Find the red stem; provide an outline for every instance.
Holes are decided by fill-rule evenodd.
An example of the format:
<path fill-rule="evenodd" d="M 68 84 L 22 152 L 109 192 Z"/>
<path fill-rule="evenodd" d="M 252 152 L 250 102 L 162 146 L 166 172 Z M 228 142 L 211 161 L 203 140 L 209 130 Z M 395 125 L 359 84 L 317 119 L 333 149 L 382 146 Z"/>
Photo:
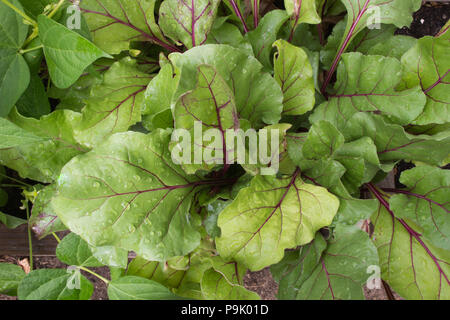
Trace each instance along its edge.
<path fill-rule="evenodd" d="M 326 78 L 322 86 L 321 91 L 324 96 L 326 96 L 326 90 L 337 67 L 341 57 L 347 48 L 350 42 L 354 32 L 357 26 L 363 15 L 366 11 L 370 0 L 366 0 L 366 2 L 353 23 L 350 29 L 333 62 L 332 66 L 330 70 L 327 74 Z"/>
<path fill-rule="evenodd" d="M 241 12 L 239 8 L 234 0 L 230 0 L 230 2 L 232 6 L 235 13 L 242 23 L 243 24 L 244 32 L 247 33 L 249 31 L 245 21 Z"/>

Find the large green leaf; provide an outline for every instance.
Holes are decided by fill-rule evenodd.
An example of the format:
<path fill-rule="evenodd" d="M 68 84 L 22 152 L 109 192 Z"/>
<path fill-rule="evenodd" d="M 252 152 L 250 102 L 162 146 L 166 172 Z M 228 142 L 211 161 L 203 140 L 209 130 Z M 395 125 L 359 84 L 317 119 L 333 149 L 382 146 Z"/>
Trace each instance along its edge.
<path fill-rule="evenodd" d="M 373 239 L 379 253 L 382 278 L 401 296 L 406 299 L 421 299 L 428 300 L 435 299 L 450 300 L 450 252 L 436 247 L 420 235 L 421 230 L 412 223 L 407 220 L 398 219 L 390 212 L 380 205 L 378 210 L 372 217 L 372 222 L 375 227 Z"/>
<path fill-rule="evenodd" d="M 345 140 L 342 134 L 330 123 L 326 121 L 320 121 L 313 124 L 308 133 L 308 135 L 302 147 L 302 152 L 305 158 L 319 160 L 323 158 L 331 158 L 337 150 L 343 146 Z"/>
<path fill-rule="evenodd" d="M 60 269 L 41 269 L 30 272 L 21 282 L 18 288 L 18 296 L 19 300 L 88 300 L 91 296 L 93 292 L 93 287 L 92 283 L 79 273 L 79 270 L 73 270 L 72 273 L 68 270 Z"/>
<path fill-rule="evenodd" d="M 41 142 L 36 142 L 18 146 L 14 148 L 4 150 L 0 150 L 0 158 L 3 164 L 19 172 L 22 177 L 32 179 L 43 182 L 51 182 L 58 177 L 61 169 L 68 161 L 76 155 L 87 151 L 80 146 L 74 139 L 74 128 L 80 119 L 80 114 L 67 110 L 59 110 L 42 117 L 38 120 L 33 118 L 27 118 L 20 115 L 15 110 L 8 116 L 12 122 L 23 129 L 33 133 L 43 139 Z"/>
<path fill-rule="evenodd" d="M 30 76 L 29 69 L 25 60 L 18 52 L 22 46 L 27 36 L 29 26 L 23 23 L 23 18 L 8 6 L 0 1 L 0 29 L 2 30 L 0 34 L 0 100 L 0 117 L 5 117 L 27 88 L 30 80 Z M 20 10 L 24 10 L 18 0 L 11 0 L 11 3 Z"/>
<path fill-rule="evenodd" d="M 146 40 L 155 42 L 159 44 L 165 44 L 164 38 L 155 21 L 154 11 L 156 0 L 151 0 L 82 0 L 80 7 L 83 12 L 91 32 L 94 43 L 107 52 L 111 54 L 117 54 L 124 50 L 128 50 L 130 46 L 130 41 Z M 170 49 L 171 45 L 165 45 Z"/>
<path fill-rule="evenodd" d="M 348 53 L 343 56 L 338 71 L 334 94 L 330 95 L 329 99 L 316 108 L 310 119 L 313 123 L 320 120 L 327 120 L 336 126 L 341 131 L 345 128 L 349 119 L 356 113 L 361 112 L 381 114 L 390 120 L 403 125 L 408 124 L 422 112 L 426 99 L 419 86 L 403 91 L 397 91 L 396 87 L 402 79 L 402 65 L 397 59 L 378 56 L 365 56 L 359 53 Z"/>
<path fill-rule="evenodd" d="M 172 164 L 171 155 L 167 147 L 170 140 L 170 131 L 157 130 L 148 135 L 132 132 L 116 134 L 87 154 L 74 158 L 63 170 L 58 181 L 58 194 L 52 201 L 54 209 L 65 225 L 93 246 L 115 246 L 134 251 L 148 260 L 157 261 L 164 261 L 172 257 L 185 255 L 197 247 L 200 240 L 200 236 L 189 213 L 193 194 L 197 187 L 206 183 L 198 181 L 197 177 L 187 177 L 179 166 Z"/>
<path fill-rule="evenodd" d="M 176 42 L 181 42 L 189 49 L 193 47 L 202 45 L 206 42 L 208 34 L 213 24 L 217 11 L 220 0 L 193 0 L 189 1 L 181 0 L 166 0 L 161 5 L 159 13 L 159 23 L 163 32 L 169 37 Z"/>
<path fill-rule="evenodd" d="M 91 89 L 90 97 L 86 101 L 86 105 L 82 112 L 82 117 L 81 122 L 76 131 L 76 137 L 79 142 L 89 147 L 93 147 L 113 133 L 127 131 L 130 126 L 141 120 L 141 107 L 144 95 L 147 85 L 152 77 L 137 68 L 137 62 L 128 57 L 114 63 L 104 75 L 102 83 L 95 86 Z"/>
<path fill-rule="evenodd" d="M 450 177 L 450 172 L 439 168 L 426 166 L 421 166 L 403 172 L 400 178 L 400 182 L 408 187 L 406 190 L 397 190 L 402 194 L 394 194 L 389 201 L 391 208 L 397 217 L 407 218 L 413 221 L 423 229 L 423 235 L 431 241 L 434 246 L 448 250 L 450 250 L 450 205 L 449 201 Z"/>
<path fill-rule="evenodd" d="M 280 291 L 283 297 L 305 300 L 309 299 L 318 300 L 335 300 L 364 299 L 363 287 L 369 276 L 367 272 L 367 267 L 378 265 L 378 259 L 377 250 L 370 240 L 367 234 L 355 227 L 340 228 L 321 255 L 323 248 L 323 239 L 318 245 L 313 244 L 301 249 L 295 265 L 287 266 L 287 271 L 280 282 Z"/>
<path fill-rule="evenodd" d="M 267 71 L 272 69 L 271 57 L 272 45 L 277 39 L 277 35 L 279 31 L 283 24 L 287 21 L 289 17 L 284 10 L 272 10 L 263 17 L 260 22 L 258 26 L 255 30 L 248 32 L 245 36 L 247 40 L 252 44 L 254 56 L 264 65 Z"/>
<path fill-rule="evenodd" d="M 26 274 L 21 267 L 13 264 L 4 263 L 0 263 L 0 293 L 13 296 L 17 295 L 17 289 L 20 283 Z"/>
<path fill-rule="evenodd" d="M 202 64 L 207 64 L 213 66 L 233 91 L 239 118 L 249 120 L 253 127 L 258 129 L 264 126 L 264 123 L 269 124 L 277 123 L 281 117 L 283 95 L 281 89 L 274 79 L 267 73 L 262 72 L 262 65 L 253 57 L 240 50 L 227 45 L 205 45 L 200 47 L 196 47 L 182 54 L 171 54 L 169 57 L 175 66 L 176 71 L 180 76 L 178 87 L 174 98 L 175 100 L 188 91 L 194 89 L 197 80 L 198 66 Z"/>
<path fill-rule="evenodd" d="M 314 107 L 315 99 L 315 91 L 314 86 L 313 71 L 307 55 L 303 49 L 296 47 L 285 41 L 280 39 L 273 44 L 278 50 L 274 60 L 274 76 L 281 88 L 284 96 L 283 105 L 283 115 L 300 115 L 309 111 Z"/>
<path fill-rule="evenodd" d="M 323 188 L 302 182 L 297 170 L 293 177 L 281 179 L 269 176 L 256 176 L 252 181 L 250 186 L 241 190 L 235 200 L 220 213 L 217 225 L 221 228 L 221 237 L 216 239 L 218 251 L 224 259 L 233 259 L 253 270 L 259 270 L 281 260 L 285 249 L 308 243 L 312 240 L 316 231 L 321 228 L 330 224 L 337 211 L 339 204 L 338 199 Z"/>
<path fill-rule="evenodd" d="M 102 265 L 93 255 L 87 243 L 83 240 L 77 235 L 73 233 L 66 235 L 58 245 L 56 249 L 56 255 L 60 261 L 69 265 L 75 266 L 92 267 L 98 267 Z"/>
<path fill-rule="evenodd" d="M 448 156 L 450 145 L 450 138 L 447 131 L 433 136 L 424 135 L 412 135 L 405 132 L 404 128 L 398 125 L 386 123 L 381 117 L 367 114 L 359 113 L 354 116 L 349 122 L 348 128 L 346 130 L 346 137 L 350 140 L 355 140 L 365 136 L 371 138 L 377 147 L 377 151 L 380 161 L 387 163 L 404 159 L 420 161 L 431 164 L 438 165 Z"/>
<path fill-rule="evenodd" d="M 402 57 L 402 63 L 405 67 L 404 81 L 407 88 L 410 88 L 419 85 L 427 97 L 427 102 L 423 112 L 414 122 L 421 125 L 433 123 L 443 123 L 450 122 L 450 47 L 449 39 L 431 37 L 425 37 L 418 40 L 417 44 Z"/>
<path fill-rule="evenodd" d="M 108 296 L 110 300 L 172 300 L 178 297 L 169 291 L 166 287 L 154 281 L 139 277 L 133 276 L 127 276 L 111 281 L 108 286 Z"/>
<path fill-rule="evenodd" d="M 186 130 L 190 133 L 190 137 L 195 137 L 190 141 L 183 141 L 183 145 L 187 144 L 191 151 L 187 157 L 190 162 L 181 164 L 185 171 L 190 174 L 194 174 L 198 169 L 210 170 L 215 166 L 224 164 L 227 165 L 231 164 L 233 160 L 228 143 L 226 131 L 239 129 L 239 121 L 233 94 L 231 90 L 226 83 L 213 67 L 202 65 L 198 67 L 198 77 L 196 88 L 180 97 L 177 102 L 174 109 L 175 129 L 182 129 Z M 214 136 L 210 137 L 210 141 L 196 141 L 195 136 L 196 124 L 197 122 L 206 134 L 208 129 L 216 129 L 219 136 Z M 177 152 L 177 148 L 173 147 L 172 152 Z M 204 155 L 198 160 L 196 160 L 198 155 Z M 207 140 L 206 136 L 202 139 Z"/>
<path fill-rule="evenodd" d="M 88 40 L 77 33 L 69 29 L 55 21 L 43 15 L 38 16 L 39 36 L 44 47 L 44 53 L 52 82 L 59 88 L 68 88 L 80 77 L 84 70 L 96 60 L 102 57 L 111 57 Z"/>

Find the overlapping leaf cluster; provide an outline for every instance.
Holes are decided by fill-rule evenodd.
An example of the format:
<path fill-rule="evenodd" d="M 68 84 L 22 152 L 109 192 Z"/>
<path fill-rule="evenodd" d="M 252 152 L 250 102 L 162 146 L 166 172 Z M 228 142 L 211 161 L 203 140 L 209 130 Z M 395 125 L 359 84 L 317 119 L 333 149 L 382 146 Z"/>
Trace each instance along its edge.
<path fill-rule="evenodd" d="M 0 36 L 0 137 L 0 164 L 41 184 L 28 223 L 40 238 L 68 228 L 72 232 L 60 242 L 56 254 L 61 261 L 74 267 L 71 274 L 63 270 L 35 270 L 27 275 L 13 265 L 0 264 L 0 292 L 26 299 L 89 299 L 94 287 L 79 271 L 92 267 L 110 266 L 111 279 L 107 279 L 109 299 L 258 299 L 259 295 L 244 288 L 244 274 L 269 267 L 279 286 L 279 299 L 363 299 L 363 286 L 379 265 L 382 277 L 401 297 L 413 299 L 450 299 L 450 173 L 445 169 L 450 155 L 449 102 L 450 68 L 448 23 L 437 35 L 417 39 L 393 34 L 396 28 L 410 25 L 413 13 L 420 8 L 421 0 L 302 0 L 284 0 L 284 8 L 261 13 L 258 0 L 246 11 L 247 2 L 236 0 L 81 0 L 78 30 L 66 27 L 78 10 L 65 1 L 45 0 L 41 9 L 24 0 L 1 0 L 0 5 L 0 24 L 5 31 Z M 269 163 L 231 164 L 238 156 L 229 149 L 235 144 L 225 134 L 226 130 L 277 129 L 280 134 L 276 150 L 269 150 L 281 159 L 278 173 L 265 175 Z M 195 134 L 195 122 L 201 121 L 203 130 L 218 129 L 222 140 L 198 145 L 193 141 L 185 142 L 189 158 L 207 154 L 216 161 L 176 164 L 172 153 L 178 152 L 174 128 Z M 414 163 L 415 167 L 400 174 L 402 189 L 376 187 L 402 161 Z M 337 23 L 327 39 L 323 18 L 345 14 L 345 19 Z M 0 212 L 0 222 L 11 228 L 23 222 Z M 128 264 L 128 252 L 138 255 Z M 249 160 L 253 154 L 244 148 L 243 152 Z M 0 192 L 0 205 L 6 202 L 4 194 Z"/>

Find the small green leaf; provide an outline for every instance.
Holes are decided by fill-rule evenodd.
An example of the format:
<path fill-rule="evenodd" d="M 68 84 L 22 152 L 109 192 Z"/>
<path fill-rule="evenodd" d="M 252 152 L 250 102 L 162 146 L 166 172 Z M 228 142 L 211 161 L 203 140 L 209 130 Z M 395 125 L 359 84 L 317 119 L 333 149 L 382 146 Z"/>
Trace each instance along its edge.
<path fill-rule="evenodd" d="M 4 263 L 0 263 L 0 293 L 8 295 L 13 296 L 17 295 L 17 289 L 20 283 L 25 276 L 26 275 L 22 268 L 16 265 L 12 264 Z"/>
<path fill-rule="evenodd" d="M 110 300 L 173 300 L 178 298 L 164 286 L 154 281 L 139 277 L 133 276 L 127 276 L 111 281 L 108 286 L 108 295 Z"/>
<path fill-rule="evenodd" d="M 315 91 L 314 86 L 313 71 L 307 55 L 303 49 L 296 47 L 285 41 L 280 39 L 275 42 L 273 46 L 277 47 L 278 52 L 275 56 L 274 61 L 274 76 L 281 88 L 284 96 L 283 105 L 283 115 L 300 115 L 309 111 L 314 107 L 315 99 Z"/>
<path fill-rule="evenodd" d="M 44 52 L 51 79 L 56 86 L 60 88 L 67 88 L 73 84 L 81 75 L 86 68 L 96 60 L 102 57 L 111 57 L 88 40 L 70 29 L 43 15 L 38 16 L 39 34 L 41 40 L 44 47 Z"/>
<path fill-rule="evenodd" d="M 70 233 L 61 240 L 56 249 L 56 255 L 60 261 L 69 265 L 73 266 L 94 267 L 98 267 L 102 265 L 93 255 L 87 243 L 74 233 Z"/>
<path fill-rule="evenodd" d="M 330 122 L 326 121 L 320 121 L 313 124 L 303 145 L 302 152 L 306 159 L 313 159 L 318 160 L 324 158 L 329 158 L 333 157 L 334 153 L 338 151 L 344 143 L 344 137 Z"/>
<path fill-rule="evenodd" d="M 272 10 L 263 17 L 260 22 L 258 26 L 255 30 L 249 32 L 245 35 L 246 39 L 250 42 L 253 48 L 253 52 L 255 57 L 263 64 L 266 70 L 271 70 L 272 68 L 271 57 L 272 45 L 277 39 L 277 35 L 279 31 L 283 24 L 287 21 L 289 17 L 284 10 Z"/>
<path fill-rule="evenodd" d="M 44 85 L 41 79 L 38 75 L 31 75 L 30 82 L 28 87 L 16 104 L 17 109 L 19 113 L 27 117 L 33 117 L 37 119 L 44 115 L 49 114 L 51 111 L 50 105 Z"/>
<path fill-rule="evenodd" d="M 21 282 L 18 288 L 18 296 L 19 300 L 88 300 L 91 296 L 93 292 L 93 287 L 92 283 L 79 273 L 79 270 L 73 270 L 71 273 L 69 270 L 59 269 L 41 269 L 30 272 Z"/>
<path fill-rule="evenodd" d="M 6 227 L 10 229 L 14 229 L 21 225 L 25 224 L 28 222 L 26 220 L 22 219 L 0 212 L 0 224 L 2 224 L 6 226 Z"/>

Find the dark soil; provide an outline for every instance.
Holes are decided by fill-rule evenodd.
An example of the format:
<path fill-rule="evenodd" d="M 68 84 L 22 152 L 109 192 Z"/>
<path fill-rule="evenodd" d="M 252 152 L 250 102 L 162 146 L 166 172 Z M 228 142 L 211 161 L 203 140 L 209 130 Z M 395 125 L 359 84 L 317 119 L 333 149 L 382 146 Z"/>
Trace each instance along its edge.
<path fill-rule="evenodd" d="M 414 21 L 410 28 L 402 28 L 397 31 L 398 34 L 408 35 L 418 38 L 428 35 L 435 35 L 445 24 L 450 16 L 450 3 L 434 2 L 428 2 L 423 5 L 421 9 L 414 14 Z M 245 287 L 258 293 L 265 300 L 275 300 L 278 289 L 278 285 L 272 278 L 269 269 L 265 269 L 261 271 L 249 273 L 245 276 L 244 281 Z M 67 268 L 67 265 L 63 264 L 55 257 L 34 257 L 34 269 L 53 268 Z M 93 284 L 95 288 L 92 300 L 107 300 L 106 286 L 103 282 L 90 274 L 83 273 Z M 384 289 L 369 290 L 365 287 L 364 289 L 367 300 L 386 300 L 388 298 Z M 27 257 L 12 257 L 0 255 L 0 262 L 5 262 L 17 264 L 19 260 Z M 92 270 L 104 277 L 109 279 L 109 269 L 105 267 L 101 268 L 93 268 Z M 4 295 L 0 295 L 0 300 L 15 300 L 15 297 L 9 297 Z M 394 293 L 396 300 L 402 298 Z"/>

